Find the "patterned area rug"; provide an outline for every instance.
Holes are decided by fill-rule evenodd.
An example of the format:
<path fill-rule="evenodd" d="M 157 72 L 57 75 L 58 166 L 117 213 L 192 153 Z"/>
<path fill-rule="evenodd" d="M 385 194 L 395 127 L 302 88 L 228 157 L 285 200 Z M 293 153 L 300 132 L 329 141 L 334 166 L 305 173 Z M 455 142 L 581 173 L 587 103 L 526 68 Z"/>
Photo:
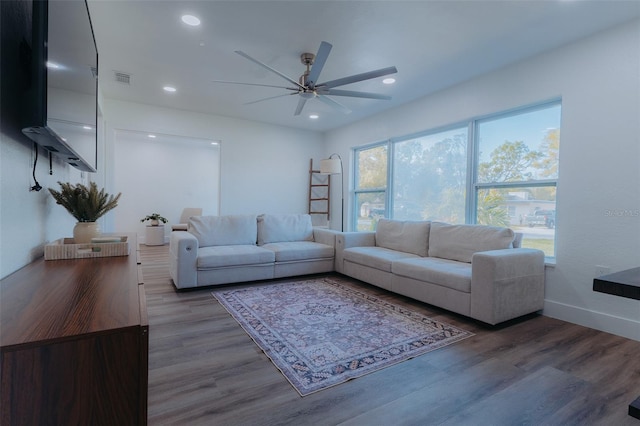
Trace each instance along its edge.
<path fill-rule="evenodd" d="M 330 387 L 467 338 L 474 334 L 449 325 L 433 320 L 403 307 L 387 302 L 348 286 L 341 284 L 339 279 L 328 278 L 280 283 L 214 291 L 213 295 L 238 322 L 302 396 Z"/>

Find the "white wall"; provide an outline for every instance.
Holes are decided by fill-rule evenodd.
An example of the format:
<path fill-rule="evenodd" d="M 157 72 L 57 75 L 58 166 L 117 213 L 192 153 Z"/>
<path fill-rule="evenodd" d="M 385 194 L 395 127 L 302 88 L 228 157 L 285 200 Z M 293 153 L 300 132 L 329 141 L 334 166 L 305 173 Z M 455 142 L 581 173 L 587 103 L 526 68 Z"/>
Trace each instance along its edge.
<path fill-rule="evenodd" d="M 220 158 L 220 197 L 219 214 L 250 213 L 306 213 L 307 209 L 309 158 L 320 159 L 323 153 L 323 138 L 318 133 L 253 122 L 109 99 L 105 99 L 105 118 L 107 123 L 106 150 L 107 165 L 106 188 L 115 188 L 117 173 L 131 173 L 121 170 L 115 155 L 115 135 L 120 129 L 221 141 Z M 153 162 L 145 156 L 135 159 L 139 167 L 138 173 L 142 174 L 154 167 Z M 167 203 L 171 203 L 172 192 L 159 190 L 157 195 Z M 136 230 L 130 229 L 121 229 L 113 222 L 107 225 L 111 230 L 123 232 Z M 136 185 L 135 176 L 131 176 L 130 185 Z M 118 190 L 126 196 L 127 190 L 119 186 Z M 168 174 L 176 171 L 167 169 Z"/>
<path fill-rule="evenodd" d="M 53 175 L 49 175 L 49 162 L 46 150 L 39 148 L 39 157 L 36 170 L 36 177 L 43 189 L 38 192 L 28 190 L 34 184 L 32 173 L 34 157 L 31 141 L 14 138 L 3 132 L 0 147 L 1 196 L 0 207 L 0 278 L 4 277 L 39 257 L 43 256 L 45 243 L 65 237 L 71 237 L 76 220 L 62 207 L 57 205 L 46 188 L 60 189 L 57 181 L 77 183 L 81 181 L 80 172 L 54 158 Z"/>
<path fill-rule="evenodd" d="M 640 301 L 592 292 L 592 281 L 595 275 L 595 265 L 609 266 L 613 272 L 640 266 L 640 111 L 640 20 L 631 23 L 469 81 L 383 114 L 331 132 L 326 135 L 327 152 L 336 152 L 349 159 L 351 147 L 379 141 L 561 96 L 562 100 L 562 121 L 557 211 L 557 265 L 547 268 L 545 315 L 554 317 L 640 340 Z M 351 161 L 345 161 L 345 173 L 351 174 Z M 339 216 L 338 206 L 333 205 L 333 217 Z"/>
<path fill-rule="evenodd" d="M 183 137 L 154 133 L 152 138 L 146 133 L 118 130 L 114 136 L 114 159 L 117 166 L 114 173 L 114 193 L 119 192 L 123 193 L 114 212 L 113 219 L 115 229 L 132 230 L 138 233 L 140 242 L 146 242 L 145 228 L 149 223 L 141 223 L 141 219 L 153 213 L 158 213 L 169 221 L 164 228 L 166 242 L 170 233 L 170 225 L 178 223 L 183 209 L 187 207 L 202 207 L 204 215 L 217 215 L 219 211 L 220 177 L 220 144 L 216 141 Z"/>

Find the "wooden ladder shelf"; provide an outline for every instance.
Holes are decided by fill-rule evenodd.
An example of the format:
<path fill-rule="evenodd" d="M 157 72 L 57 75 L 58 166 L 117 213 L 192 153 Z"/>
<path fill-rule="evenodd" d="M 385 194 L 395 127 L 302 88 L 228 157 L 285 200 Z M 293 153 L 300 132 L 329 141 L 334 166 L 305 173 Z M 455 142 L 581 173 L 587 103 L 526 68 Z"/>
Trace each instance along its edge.
<path fill-rule="evenodd" d="M 309 169 L 309 181 L 308 204 L 308 213 L 312 216 L 312 220 L 315 226 L 318 220 L 323 220 L 322 215 L 326 215 L 326 222 L 325 226 L 327 226 L 330 218 L 330 175 L 326 174 L 321 174 L 319 170 L 314 170 L 313 165 L 313 159 L 311 159 Z"/>

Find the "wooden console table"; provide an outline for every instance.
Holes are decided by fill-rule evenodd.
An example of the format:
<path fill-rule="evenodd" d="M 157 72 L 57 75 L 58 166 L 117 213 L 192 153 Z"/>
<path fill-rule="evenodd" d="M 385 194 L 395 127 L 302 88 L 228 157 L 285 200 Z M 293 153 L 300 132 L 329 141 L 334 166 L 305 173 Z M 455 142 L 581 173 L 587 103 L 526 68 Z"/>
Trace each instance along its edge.
<path fill-rule="evenodd" d="M 144 287 L 138 273 L 136 234 L 127 234 L 132 252 L 126 256 L 51 261 L 37 260 L 0 281 L 0 402 L 2 407 L 0 423 L 10 425 L 55 424 L 130 425 L 147 423 L 148 349 L 148 325 Z"/>
<path fill-rule="evenodd" d="M 640 300 L 640 267 L 639 267 L 602 276 L 593 280 L 593 290 L 595 291 L 633 299 Z M 640 396 L 629 405 L 628 414 L 636 418 L 640 419 Z"/>

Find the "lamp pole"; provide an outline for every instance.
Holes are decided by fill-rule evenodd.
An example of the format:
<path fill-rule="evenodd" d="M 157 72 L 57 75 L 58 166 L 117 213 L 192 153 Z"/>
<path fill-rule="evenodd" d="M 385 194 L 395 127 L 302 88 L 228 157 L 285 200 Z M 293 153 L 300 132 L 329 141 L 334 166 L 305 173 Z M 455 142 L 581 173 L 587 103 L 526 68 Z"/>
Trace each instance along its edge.
<path fill-rule="evenodd" d="M 340 189 L 341 193 L 341 231 L 344 232 L 344 181 L 343 164 L 342 159 L 340 155 L 336 153 L 329 155 L 329 159 L 332 159 L 333 156 L 336 156 L 339 161 L 340 165 L 341 185 Z"/>
<path fill-rule="evenodd" d="M 341 171 L 341 230 L 343 233 L 344 229 L 344 175 Z M 342 167 L 342 162 L 341 165 Z"/>

